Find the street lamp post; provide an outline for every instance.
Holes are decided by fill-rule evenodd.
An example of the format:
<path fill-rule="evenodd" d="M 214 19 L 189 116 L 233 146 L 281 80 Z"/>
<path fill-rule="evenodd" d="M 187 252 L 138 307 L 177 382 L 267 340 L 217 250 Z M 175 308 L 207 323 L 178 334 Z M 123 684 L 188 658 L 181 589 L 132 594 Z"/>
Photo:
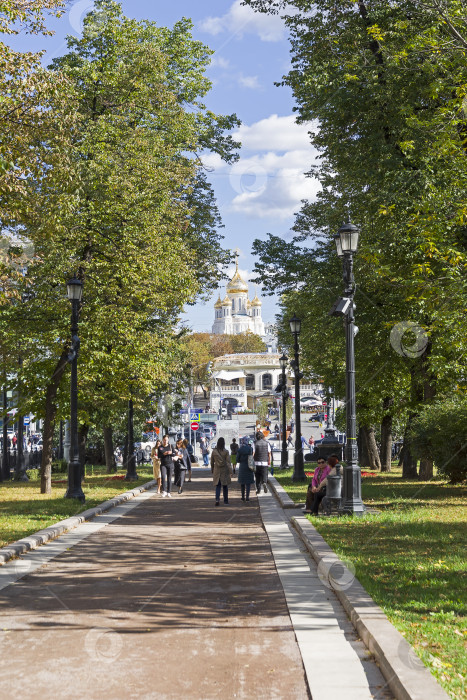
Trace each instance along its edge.
<path fill-rule="evenodd" d="M 138 480 L 138 475 L 136 471 L 136 458 L 134 446 L 134 424 L 133 419 L 134 409 L 132 396 L 129 397 L 128 404 L 128 426 L 127 430 L 128 434 L 128 445 L 127 468 L 127 472 L 125 476 L 125 480 Z"/>
<path fill-rule="evenodd" d="M 281 462 L 281 469 L 284 469 L 288 467 L 288 454 L 286 434 L 287 427 L 286 414 L 286 404 L 288 396 L 286 373 L 286 369 L 288 361 L 288 357 L 283 353 L 279 359 L 279 363 L 281 368 L 281 377 L 282 399 L 282 439 Z"/>
<path fill-rule="evenodd" d="M 306 476 L 304 470 L 304 461 L 301 437 L 301 424 L 300 401 L 300 383 L 301 375 L 299 369 L 299 350 L 298 339 L 301 329 L 301 321 L 294 315 L 290 321 L 290 328 L 294 338 L 294 361 L 293 366 L 294 370 L 295 390 L 295 426 L 296 434 L 294 460 L 294 472 L 292 478 L 293 481 L 306 481 Z"/>
<path fill-rule="evenodd" d="M 359 233 L 359 229 L 349 222 L 342 225 L 335 237 L 337 255 L 343 259 L 343 276 L 345 288 L 343 303 L 345 319 L 346 345 L 346 430 L 345 463 L 343 471 L 343 497 L 340 511 L 344 514 L 362 515 L 365 510 L 361 495 L 361 471 L 358 462 L 358 452 L 356 430 L 355 358 L 354 340 L 357 330 L 354 321 L 354 294 L 353 255 L 357 252 Z"/>
<path fill-rule="evenodd" d="M 78 444 L 78 399 L 77 362 L 80 344 L 78 333 L 78 321 L 79 307 L 82 296 L 83 283 L 75 277 L 67 282 L 67 295 L 72 305 L 71 326 L 72 340 L 71 349 L 68 357 L 68 361 L 71 365 L 70 398 L 70 448 L 68 468 L 68 483 L 65 497 L 76 499 L 84 503 L 85 497 L 81 485 L 81 478 L 82 478 Z"/>
<path fill-rule="evenodd" d="M 193 432 L 191 428 L 192 402 L 193 404 L 193 366 L 189 362 L 186 367 L 189 371 L 189 382 L 188 413 L 189 435 L 189 442 L 191 446 L 193 444 L 192 437 Z"/>

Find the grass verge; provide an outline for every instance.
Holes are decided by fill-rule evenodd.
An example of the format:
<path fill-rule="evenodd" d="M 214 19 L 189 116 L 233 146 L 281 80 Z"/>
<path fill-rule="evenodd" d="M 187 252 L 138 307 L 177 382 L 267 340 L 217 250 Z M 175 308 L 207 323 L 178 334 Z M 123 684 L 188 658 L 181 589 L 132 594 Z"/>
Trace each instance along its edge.
<path fill-rule="evenodd" d="M 392 623 L 405 637 L 425 664 L 452 698 L 458 700 L 466 698 L 467 644 L 466 613 L 466 550 L 467 490 L 461 486 L 453 486 L 436 479 L 426 482 L 402 480 L 400 471 L 396 469 L 391 473 L 362 478 L 362 494 L 365 504 L 381 512 L 359 518 L 306 516 L 338 555 L 352 564 L 359 580 L 371 596 L 383 609 Z M 305 502 L 307 484 L 291 482 L 292 470 L 274 472 L 275 476 L 295 502 Z"/>
<path fill-rule="evenodd" d="M 86 478 L 82 486 L 86 499 L 85 505 L 73 499 L 65 499 L 66 483 L 66 474 L 53 474 L 53 481 L 62 483 L 52 483 L 52 494 L 40 494 L 40 482 L 38 478 L 25 482 L 3 482 L 0 488 L 0 548 L 68 517 L 76 515 L 117 495 L 145 483 L 153 478 L 151 465 L 142 465 L 138 470 L 139 479 L 135 481 L 111 478 L 117 475 L 105 475 L 105 467 L 86 465 Z M 124 476 L 124 472 L 119 472 L 117 476 Z"/>

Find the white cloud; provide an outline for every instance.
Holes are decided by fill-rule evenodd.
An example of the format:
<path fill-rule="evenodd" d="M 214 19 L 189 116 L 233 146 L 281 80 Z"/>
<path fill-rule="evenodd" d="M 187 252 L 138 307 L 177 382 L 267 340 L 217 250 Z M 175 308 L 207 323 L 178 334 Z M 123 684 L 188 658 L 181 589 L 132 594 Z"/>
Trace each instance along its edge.
<path fill-rule="evenodd" d="M 230 64 L 229 60 L 215 54 L 214 54 L 211 59 L 210 67 L 218 67 L 224 69 L 228 69 L 230 65 Z"/>
<path fill-rule="evenodd" d="M 223 160 L 222 160 L 221 156 L 216 153 L 208 152 L 202 155 L 202 161 L 204 166 L 209 170 L 214 170 L 218 172 L 221 170 L 226 168 L 227 166 Z"/>
<path fill-rule="evenodd" d="M 239 272 L 243 280 L 244 280 L 248 282 L 253 275 L 254 274 L 250 271 L 239 268 Z M 227 268 L 226 272 L 226 276 L 229 280 L 230 281 L 234 275 L 236 270 L 235 265 L 231 265 Z"/>
<path fill-rule="evenodd" d="M 299 210 L 301 200 L 314 198 L 321 187 L 316 179 L 307 177 L 304 174 L 309 168 L 314 159 L 312 149 L 290 151 L 281 155 L 271 152 L 264 154 L 259 154 L 249 158 L 242 159 L 231 168 L 230 181 L 233 188 L 236 193 L 231 203 L 231 210 L 257 218 L 272 218 L 285 219 L 290 217 Z"/>
<path fill-rule="evenodd" d="M 308 132 L 314 128 L 312 123 L 302 124 L 296 124 L 294 115 L 280 117 L 274 114 L 266 118 L 261 120 L 251 125 L 242 124 L 238 130 L 233 134 L 234 138 L 242 142 L 243 149 L 252 150 L 270 150 L 285 151 L 293 149 L 301 149 L 308 146 L 310 138 Z"/>
<path fill-rule="evenodd" d="M 231 166 L 227 165 L 215 154 L 207 154 L 203 156 L 204 164 L 219 175 L 225 173 L 232 189 L 231 211 L 257 218 L 272 218 L 284 220 L 294 215 L 300 208 L 302 199 L 313 200 L 320 188 L 319 181 L 304 175 L 317 160 L 317 151 L 311 146 L 308 132 L 316 127 L 312 124 L 296 125 L 293 115 L 282 117 L 272 115 L 251 125 L 244 125 L 233 135 L 243 143 L 239 161 Z"/>
<path fill-rule="evenodd" d="M 260 84 L 257 76 L 246 76 L 240 75 L 238 78 L 238 83 L 243 87 L 251 89 L 260 89 Z"/>
<path fill-rule="evenodd" d="M 242 5 L 242 0 L 235 0 L 226 14 L 222 16 L 214 17 L 210 16 L 201 21 L 198 26 L 203 31 L 212 35 L 217 35 L 223 32 L 227 31 L 240 38 L 246 33 L 253 33 L 258 35 L 262 41 L 272 42 L 281 41 L 285 36 L 285 26 L 283 21 L 278 15 L 271 15 L 255 12 L 248 6 Z"/>

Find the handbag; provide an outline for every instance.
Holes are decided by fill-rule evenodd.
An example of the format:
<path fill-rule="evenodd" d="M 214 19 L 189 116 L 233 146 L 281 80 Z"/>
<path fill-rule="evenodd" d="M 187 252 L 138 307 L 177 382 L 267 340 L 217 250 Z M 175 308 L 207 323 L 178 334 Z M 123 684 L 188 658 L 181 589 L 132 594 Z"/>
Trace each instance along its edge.
<path fill-rule="evenodd" d="M 255 467 L 254 458 L 253 454 L 249 454 L 248 457 L 248 468 L 253 472 L 255 472 Z"/>

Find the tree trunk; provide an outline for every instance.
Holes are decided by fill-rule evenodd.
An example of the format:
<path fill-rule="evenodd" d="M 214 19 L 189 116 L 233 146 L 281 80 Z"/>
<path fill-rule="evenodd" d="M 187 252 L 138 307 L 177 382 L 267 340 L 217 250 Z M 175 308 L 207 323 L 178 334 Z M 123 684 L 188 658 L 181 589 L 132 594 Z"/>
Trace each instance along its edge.
<path fill-rule="evenodd" d="M 381 423 L 381 450 L 380 454 L 381 460 L 381 472 L 391 472 L 392 444 L 392 430 L 393 418 L 392 414 L 388 412 L 395 400 L 391 397 L 386 397 L 383 402 L 383 410 L 385 411 Z"/>
<path fill-rule="evenodd" d="M 80 425 L 78 432 L 78 437 L 79 457 L 81 465 L 81 475 L 82 481 L 85 477 L 85 467 L 86 445 L 87 435 L 89 430 L 89 426 L 85 425 Z"/>
<path fill-rule="evenodd" d="M 15 480 L 28 482 L 29 479 L 26 473 L 26 468 L 24 456 L 24 418 L 21 412 L 17 414 L 18 420 L 18 428 L 17 432 L 18 436 L 17 447 L 17 456 L 15 468 Z M 21 382 L 18 385 L 18 406 L 21 406 L 22 401 Z M 20 371 L 21 370 L 22 364 L 22 360 L 20 356 L 18 362 Z"/>
<path fill-rule="evenodd" d="M 412 453 L 409 436 L 411 424 L 416 414 L 411 414 L 409 417 L 404 434 L 403 446 L 401 451 L 402 473 L 402 478 L 413 479 L 418 479 L 417 466 L 417 461 Z"/>
<path fill-rule="evenodd" d="M 128 449 L 129 443 L 128 438 L 128 434 L 126 434 L 124 443 L 123 454 L 123 462 L 122 467 L 123 469 L 127 469 L 128 465 Z"/>
<path fill-rule="evenodd" d="M 104 446 L 105 453 L 106 473 L 108 474 L 112 473 L 117 472 L 117 469 L 114 451 L 113 442 L 113 433 L 111 425 L 103 428 Z"/>
<path fill-rule="evenodd" d="M 364 439 L 364 444 L 366 445 L 366 449 L 368 460 L 368 467 L 372 470 L 380 470 L 381 466 L 379 454 L 376 441 L 374 427 L 372 426 L 362 426 L 362 428 Z"/>
<path fill-rule="evenodd" d="M 364 432 L 362 427 L 360 426 L 357 440 L 359 459 L 359 463 L 361 467 L 368 468 L 370 463 L 367 447 L 366 441 L 364 436 Z"/>
<path fill-rule="evenodd" d="M 422 480 L 427 481 L 433 478 L 433 461 L 428 459 L 421 459 L 419 469 L 419 478 Z"/>
<path fill-rule="evenodd" d="M 52 456 L 54 426 L 54 422 L 57 408 L 55 402 L 58 388 L 64 373 L 67 366 L 68 352 L 66 348 L 62 353 L 56 365 L 50 381 L 47 387 L 46 391 L 43 432 L 43 440 L 42 457 L 40 471 L 41 483 L 40 492 L 46 494 L 51 493 Z"/>
<path fill-rule="evenodd" d="M 393 415 L 384 415 L 381 424 L 381 472 L 391 472 L 392 452 L 392 433 Z"/>

